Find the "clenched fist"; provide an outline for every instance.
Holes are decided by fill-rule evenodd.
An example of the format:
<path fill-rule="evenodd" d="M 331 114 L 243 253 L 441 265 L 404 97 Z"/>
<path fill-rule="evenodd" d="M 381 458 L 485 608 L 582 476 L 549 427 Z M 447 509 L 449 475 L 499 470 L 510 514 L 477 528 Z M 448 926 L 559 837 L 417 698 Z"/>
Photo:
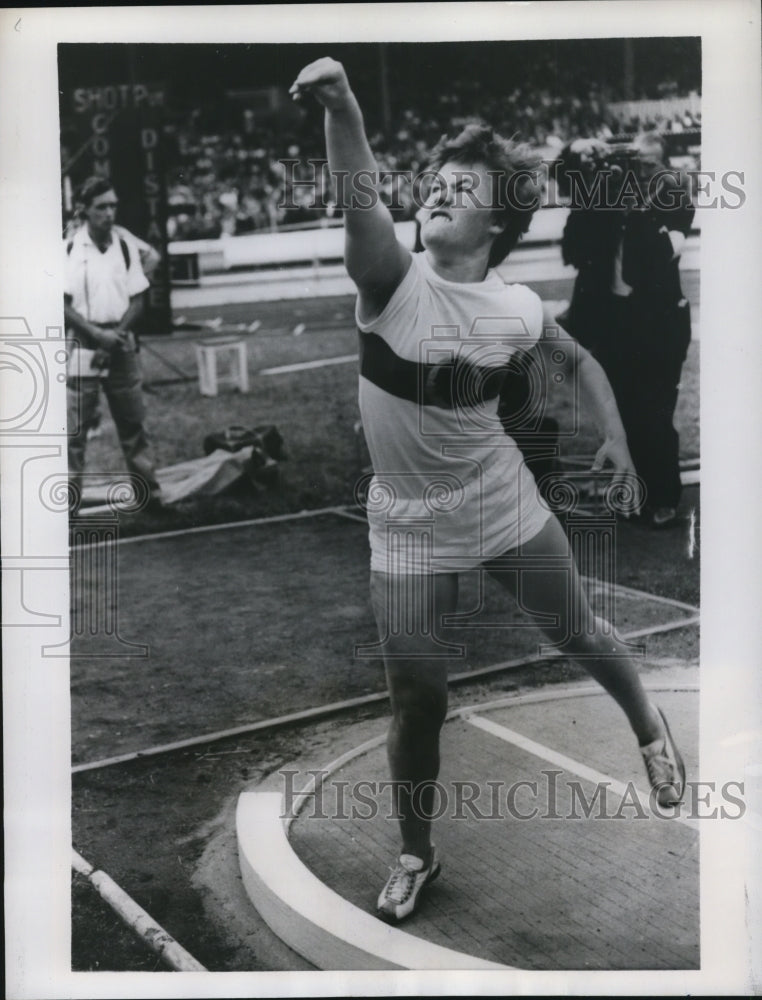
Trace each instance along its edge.
<path fill-rule="evenodd" d="M 345 71 L 341 63 L 329 57 L 324 57 L 313 62 L 303 68 L 289 90 L 294 100 L 300 100 L 304 93 L 311 92 L 325 107 L 332 110 L 340 108 L 347 103 L 352 94 Z"/>

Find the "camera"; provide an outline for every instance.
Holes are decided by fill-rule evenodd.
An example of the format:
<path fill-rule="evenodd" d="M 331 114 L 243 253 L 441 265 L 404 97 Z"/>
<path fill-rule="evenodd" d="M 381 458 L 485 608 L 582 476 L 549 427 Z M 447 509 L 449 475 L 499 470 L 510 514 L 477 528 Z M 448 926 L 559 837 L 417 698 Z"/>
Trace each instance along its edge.
<path fill-rule="evenodd" d="M 610 170 L 615 173 L 619 172 L 623 174 L 628 171 L 632 171 L 637 174 L 640 166 L 640 154 L 638 150 L 628 143 L 611 143 L 595 158 L 596 170 Z"/>
<path fill-rule="evenodd" d="M 600 140 L 586 140 L 576 139 L 564 146 L 554 165 L 553 172 L 559 194 L 574 201 L 576 193 L 584 186 L 589 192 L 598 184 L 598 175 L 604 181 L 610 195 L 623 185 L 624 178 L 633 177 L 637 180 L 640 175 L 640 154 L 637 148 L 627 142 L 607 143 Z"/>

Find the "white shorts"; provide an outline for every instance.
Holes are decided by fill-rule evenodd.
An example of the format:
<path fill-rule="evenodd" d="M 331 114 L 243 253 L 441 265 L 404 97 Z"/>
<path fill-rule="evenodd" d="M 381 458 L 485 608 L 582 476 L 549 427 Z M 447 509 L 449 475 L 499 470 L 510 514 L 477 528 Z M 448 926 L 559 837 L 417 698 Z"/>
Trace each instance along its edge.
<path fill-rule="evenodd" d="M 466 571 L 516 548 L 537 535 L 552 514 L 539 495 L 533 476 L 524 463 L 518 449 L 500 448 L 500 461 L 490 465 L 482 463 L 472 478 L 466 482 L 444 473 L 430 475 L 418 496 L 405 496 L 404 483 L 396 482 L 393 474 L 373 476 L 368 492 L 367 512 L 370 521 L 371 570 L 393 575 L 444 573 Z"/>

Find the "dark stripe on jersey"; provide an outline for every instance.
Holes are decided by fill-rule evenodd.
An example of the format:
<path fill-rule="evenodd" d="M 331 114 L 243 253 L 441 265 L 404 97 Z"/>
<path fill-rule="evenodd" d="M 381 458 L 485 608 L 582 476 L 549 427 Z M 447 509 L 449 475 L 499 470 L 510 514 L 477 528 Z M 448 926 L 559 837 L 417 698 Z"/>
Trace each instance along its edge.
<path fill-rule="evenodd" d="M 377 333 L 359 331 L 360 374 L 380 389 L 397 397 L 422 406 L 434 406 L 447 409 L 465 409 L 477 406 L 498 396 L 508 368 L 477 366 L 466 360 L 457 360 L 452 355 L 448 361 L 433 364 L 411 361 L 401 358 Z"/>

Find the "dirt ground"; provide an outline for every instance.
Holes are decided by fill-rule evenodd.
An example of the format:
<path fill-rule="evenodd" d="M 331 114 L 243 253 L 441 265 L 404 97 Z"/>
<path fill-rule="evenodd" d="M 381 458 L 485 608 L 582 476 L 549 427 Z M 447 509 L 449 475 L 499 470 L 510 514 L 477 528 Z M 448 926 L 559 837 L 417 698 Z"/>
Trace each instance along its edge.
<path fill-rule="evenodd" d="M 209 970 L 222 971 L 307 967 L 292 953 L 274 958 L 268 950 L 257 956 L 228 934 L 193 875 L 205 847 L 226 821 L 239 790 L 308 752 L 319 752 L 346 722 L 386 714 L 384 701 L 323 721 L 293 725 L 271 732 L 232 737 L 218 742 L 73 775 L 73 846 L 92 864 L 105 870 Z M 281 673 L 259 674 L 241 654 L 248 642 L 256 650 L 258 634 L 229 628 L 230 640 L 241 643 L 234 669 L 226 647 L 223 658 L 230 669 L 220 672 L 209 688 L 224 687 L 219 678 L 235 675 L 236 685 L 215 705 L 214 698 L 176 696 L 210 672 L 202 664 L 188 670 L 188 652 L 204 639 L 198 622 L 194 632 L 192 600 L 185 604 L 185 617 L 167 639 L 185 654 L 161 659 L 161 683 L 169 685 L 170 696 L 144 686 L 126 663 L 110 678 L 104 671 L 104 661 L 72 660 L 75 760 L 92 761 L 114 753 L 145 748 L 159 742 L 212 731 L 235 723 L 229 707 L 235 703 L 241 719 L 253 720 L 320 703 L 338 701 L 362 690 L 382 690 L 381 671 L 372 665 L 353 670 L 350 662 L 337 669 L 331 655 L 332 622 L 323 615 L 303 624 L 295 613 L 286 633 L 279 627 L 268 637 L 268 614 L 260 617 L 262 650 L 279 633 L 280 661 L 292 654 L 295 661 Z M 699 558 L 689 554 L 687 523 L 660 534 L 630 523 L 617 528 L 617 582 L 696 605 L 699 597 Z M 74 970 L 157 971 L 163 967 L 156 957 L 133 936 L 80 876 L 72 877 L 72 963 Z M 561 660 L 457 686 L 453 691 L 453 703 L 478 700 L 489 694 L 583 677 L 582 671 Z M 326 562 L 324 574 L 312 582 L 316 592 L 298 593 L 303 580 L 295 583 L 294 608 L 322 589 L 335 595 L 334 607 L 365 609 L 364 591 L 352 574 L 337 576 L 335 564 Z M 647 662 L 698 661 L 698 638 L 695 626 L 648 639 Z M 330 524 L 338 558 L 348 556 L 364 542 L 362 525 Z M 505 636 L 498 634 L 480 641 L 468 662 L 476 666 L 505 658 Z M 362 624 L 365 610 L 339 618 L 341 642 Z M 683 497 L 683 513 L 694 512 L 699 527 L 698 488 L 687 488 Z M 124 684 L 121 703 L 105 704 L 113 682 Z M 284 559 L 290 550 L 273 535 L 269 541 Z M 300 684 L 283 683 L 301 661 Z M 218 551 L 223 576 L 231 554 L 222 546 Z M 205 575 L 215 569 L 208 549 L 203 557 Z M 323 529 L 317 524 L 314 545 L 324 545 Z M 135 621 L 126 621 L 124 635 L 136 638 L 141 631 L 128 631 Z M 304 648 L 323 651 L 304 659 Z M 264 566 L 275 556 L 260 552 Z M 215 588 L 209 587 L 206 599 L 214 602 Z"/>

